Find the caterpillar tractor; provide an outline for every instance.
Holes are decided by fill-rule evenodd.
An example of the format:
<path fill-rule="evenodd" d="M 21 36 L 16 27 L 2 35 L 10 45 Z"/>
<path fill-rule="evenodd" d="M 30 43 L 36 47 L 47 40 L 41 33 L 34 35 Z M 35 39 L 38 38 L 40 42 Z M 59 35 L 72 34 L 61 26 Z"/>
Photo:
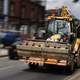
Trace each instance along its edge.
<path fill-rule="evenodd" d="M 79 67 L 80 65 L 80 40 L 78 37 L 77 39 L 76 32 L 76 28 L 74 19 L 68 14 L 67 13 L 67 9 L 64 8 L 66 7 L 62 8 L 61 15 L 59 16 L 52 16 L 54 15 L 48 16 L 48 25 L 45 35 L 44 34 L 45 40 L 36 40 L 38 39 L 32 40 L 28 40 L 24 41 L 20 44 L 17 45 L 16 48 L 17 46 L 17 51 L 18 55 L 23 57 L 24 58 L 24 62 L 28 64 L 30 68 L 36 68 L 40 66 L 45 67 L 43 66 L 47 67 L 48 65 L 52 65 L 64 67 L 71 73 L 74 71 L 76 65 L 76 67 Z"/>

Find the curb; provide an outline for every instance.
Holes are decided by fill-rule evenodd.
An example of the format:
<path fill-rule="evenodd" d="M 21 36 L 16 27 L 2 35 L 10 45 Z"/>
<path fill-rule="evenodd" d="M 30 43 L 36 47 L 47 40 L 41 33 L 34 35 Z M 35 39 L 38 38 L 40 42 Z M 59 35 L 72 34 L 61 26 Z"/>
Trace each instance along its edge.
<path fill-rule="evenodd" d="M 9 55 L 0 55 L 0 57 L 7 57 Z"/>
<path fill-rule="evenodd" d="M 8 50 L 6 49 L 1 48 L 3 49 L 1 49 L 0 47 L 0 57 L 4 57 L 8 56 Z"/>

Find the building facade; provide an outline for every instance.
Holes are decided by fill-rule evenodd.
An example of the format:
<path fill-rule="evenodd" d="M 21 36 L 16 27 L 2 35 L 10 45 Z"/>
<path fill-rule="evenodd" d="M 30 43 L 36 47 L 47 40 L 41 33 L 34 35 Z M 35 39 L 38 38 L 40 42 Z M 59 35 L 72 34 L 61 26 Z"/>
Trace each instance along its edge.
<path fill-rule="evenodd" d="M 45 26 L 44 25 L 44 19 L 45 15 L 44 17 L 45 13 L 45 6 L 42 5 L 42 1 L 40 0 L 0 0 L 0 27 L 8 29 L 18 29 L 19 30 L 21 26 L 21 30 L 23 30 L 25 34 L 26 33 L 35 33 L 39 27 Z"/>
<path fill-rule="evenodd" d="M 22 26 L 21 30 L 25 30 L 25 33 L 35 32 L 37 30 L 38 26 L 43 26 L 44 22 L 43 24 L 44 19 L 45 15 L 44 17 L 45 13 L 45 7 L 41 5 L 41 2 L 33 0 L 9 0 L 9 9 L 8 22 L 10 26 L 17 26 L 14 28 L 18 29 Z M 33 30 L 34 29 L 36 30 Z"/>
<path fill-rule="evenodd" d="M 4 21 L 4 16 L 3 11 L 4 7 L 3 9 L 4 1 L 2 0 L 0 0 L 0 28 L 2 26 Z"/>

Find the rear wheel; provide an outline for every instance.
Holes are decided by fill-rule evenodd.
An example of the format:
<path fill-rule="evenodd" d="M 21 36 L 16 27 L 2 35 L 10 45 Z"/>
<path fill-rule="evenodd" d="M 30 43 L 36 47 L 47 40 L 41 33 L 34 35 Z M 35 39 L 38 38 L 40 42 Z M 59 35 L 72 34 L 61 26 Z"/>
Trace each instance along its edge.
<path fill-rule="evenodd" d="M 29 63 L 29 68 L 32 69 L 37 69 L 39 65 L 34 63 L 32 64 L 33 63 Z"/>

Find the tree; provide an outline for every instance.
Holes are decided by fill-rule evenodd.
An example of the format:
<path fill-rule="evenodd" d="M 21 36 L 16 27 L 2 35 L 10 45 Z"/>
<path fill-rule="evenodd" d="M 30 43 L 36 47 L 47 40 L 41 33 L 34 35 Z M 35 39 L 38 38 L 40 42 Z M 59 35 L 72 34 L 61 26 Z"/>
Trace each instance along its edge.
<path fill-rule="evenodd" d="M 80 0 L 73 0 L 74 3 L 78 2 Z"/>

